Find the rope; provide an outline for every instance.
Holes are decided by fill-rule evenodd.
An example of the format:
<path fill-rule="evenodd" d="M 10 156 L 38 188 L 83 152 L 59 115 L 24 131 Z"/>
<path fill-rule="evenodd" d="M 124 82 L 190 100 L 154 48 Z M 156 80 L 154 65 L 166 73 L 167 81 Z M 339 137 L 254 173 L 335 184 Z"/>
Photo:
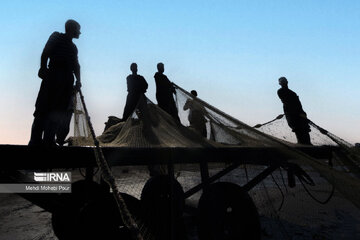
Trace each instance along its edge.
<path fill-rule="evenodd" d="M 83 168 L 80 168 L 78 169 L 81 176 L 85 178 L 86 177 L 86 173 L 83 172 Z M 99 169 L 100 168 L 96 168 L 96 171 L 92 174 L 96 175 L 98 173 Z"/>
<path fill-rule="evenodd" d="M 280 192 L 282 197 L 280 207 L 279 205 L 278 211 L 279 211 L 281 210 L 284 203 L 285 196 L 281 188 L 275 179 L 273 175 L 274 174 L 270 174 L 273 181 L 276 185 Z"/>
<path fill-rule="evenodd" d="M 319 200 L 313 195 L 312 195 L 303 182 L 304 181 L 300 178 L 298 178 L 303 187 L 310 197 L 315 201 L 319 203 L 324 205 L 325 204 L 329 202 L 333 196 L 335 189 L 334 185 L 332 185 L 332 189 L 330 193 L 330 194 L 327 199 L 323 201 Z"/>
<path fill-rule="evenodd" d="M 328 137 L 339 145 L 343 147 L 347 148 L 352 145 L 341 138 L 332 136 L 332 134 L 328 131 L 319 126 L 310 120 L 308 119 L 309 124 L 311 125 L 320 131 L 320 132 Z"/>
<path fill-rule="evenodd" d="M 287 194 L 288 192 L 288 191 L 285 181 L 281 168 L 279 168 L 279 170 L 281 177 L 283 185 L 286 191 Z"/>
<path fill-rule="evenodd" d="M 309 119 L 309 124 L 317 129 L 323 134 L 330 138 L 333 141 L 339 145 L 343 153 L 341 157 L 342 162 L 350 168 L 351 173 L 355 174 L 356 178 L 360 178 L 360 152 L 353 149 L 352 150 L 353 145 L 322 128 L 310 120 Z"/>
<path fill-rule="evenodd" d="M 245 174 L 247 182 L 248 184 L 249 181 L 249 177 L 247 169 L 247 165 L 245 163 L 244 166 Z"/>
<path fill-rule="evenodd" d="M 113 195 L 117 203 L 120 215 L 125 225 L 131 232 L 133 236 L 133 239 L 138 240 L 143 240 L 143 238 L 136 223 L 132 217 L 121 194 L 119 190 L 115 183 L 115 179 L 112 174 L 107 162 L 99 145 L 99 141 L 96 139 L 95 134 L 87 109 L 82 92 L 79 89 L 80 98 L 83 105 L 86 118 L 95 147 L 94 150 L 97 164 L 101 171 L 104 180 L 110 187 L 112 189 Z"/>
<path fill-rule="evenodd" d="M 280 216 L 278 211 L 275 210 L 275 207 L 268 191 L 268 189 L 265 184 L 263 180 L 261 183 L 261 184 L 263 187 L 264 192 L 269 204 L 270 208 L 267 208 L 268 212 L 269 210 L 277 220 L 277 224 L 282 233 L 284 234 L 283 239 L 287 239 L 291 240 L 292 238 L 289 233 L 286 229 L 284 223 L 280 220 Z"/>
<path fill-rule="evenodd" d="M 261 124 L 258 124 L 254 126 L 254 128 L 258 128 L 265 125 L 269 124 L 277 120 L 281 119 L 284 115 L 285 114 L 281 114 L 279 115 L 274 119 L 265 123 Z"/>

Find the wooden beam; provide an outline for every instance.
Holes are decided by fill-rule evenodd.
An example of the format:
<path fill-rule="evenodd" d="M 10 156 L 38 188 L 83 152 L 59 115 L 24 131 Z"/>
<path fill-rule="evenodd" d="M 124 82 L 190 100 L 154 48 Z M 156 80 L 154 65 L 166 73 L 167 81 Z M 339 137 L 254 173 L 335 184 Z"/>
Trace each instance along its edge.
<path fill-rule="evenodd" d="M 225 162 L 230 163 L 240 161 L 247 164 L 268 165 L 270 160 L 286 160 L 281 153 L 281 149 L 269 147 L 233 147 L 211 148 L 138 148 L 116 147 L 103 147 L 102 150 L 110 166 L 166 164 L 172 155 L 174 164 L 189 163 L 193 163 L 197 164 L 202 161 L 211 162 Z M 96 163 L 93 147 L 32 147 L 24 145 L 0 145 L 0 169 L 39 169 L 62 168 L 76 168 L 95 167 Z M 313 157 L 326 159 L 331 158 L 332 148 L 328 147 L 304 147 L 299 149 Z"/>

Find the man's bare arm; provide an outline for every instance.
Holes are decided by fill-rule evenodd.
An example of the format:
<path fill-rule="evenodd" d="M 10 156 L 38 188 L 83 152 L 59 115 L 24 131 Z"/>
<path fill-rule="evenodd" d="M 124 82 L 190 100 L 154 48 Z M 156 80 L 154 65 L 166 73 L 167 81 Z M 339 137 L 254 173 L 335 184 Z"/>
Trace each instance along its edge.
<path fill-rule="evenodd" d="M 82 85 L 81 84 L 80 66 L 78 62 L 77 61 L 74 72 L 76 79 L 75 89 L 76 88 L 78 90 L 80 89 Z"/>
<path fill-rule="evenodd" d="M 41 58 L 40 68 L 38 72 L 38 76 L 42 79 L 45 79 L 47 77 L 48 71 L 47 64 L 49 57 L 49 52 L 47 48 L 48 47 L 45 47 L 42 53 Z"/>

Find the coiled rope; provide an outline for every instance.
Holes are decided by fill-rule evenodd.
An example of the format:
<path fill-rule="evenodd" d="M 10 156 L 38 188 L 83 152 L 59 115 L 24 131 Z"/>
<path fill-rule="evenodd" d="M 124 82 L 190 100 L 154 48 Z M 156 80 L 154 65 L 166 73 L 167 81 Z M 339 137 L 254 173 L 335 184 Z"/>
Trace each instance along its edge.
<path fill-rule="evenodd" d="M 100 169 L 103 178 L 105 182 L 109 185 L 112 190 L 113 195 L 117 203 L 120 215 L 125 225 L 132 233 L 133 239 L 138 240 L 144 240 L 135 221 L 131 215 L 122 196 L 121 195 L 119 190 L 115 183 L 115 179 L 113 176 L 108 164 L 100 147 L 99 142 L 96 138 L 94 130 L 87 109 L 81 89 L 79 89 L 80 98 L 83 105 L 87 123 L 90 129 L 91 136 L 95 146 L 94 152 L 95 152 L 96 163 Z"/>

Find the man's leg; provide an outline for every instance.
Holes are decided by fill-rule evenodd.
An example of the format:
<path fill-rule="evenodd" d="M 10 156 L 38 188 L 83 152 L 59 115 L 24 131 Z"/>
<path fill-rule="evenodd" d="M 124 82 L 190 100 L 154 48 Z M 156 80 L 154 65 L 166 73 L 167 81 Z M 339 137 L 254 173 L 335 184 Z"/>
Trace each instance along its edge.
<path fill-rule="evenodd" d="M 59 118 L 60 125 L 59 126 L 56 135 L 56 142 L 61 146 L 63 146 L 65 142 L 65 140 L 67 136 L 70 131 L 70 124 L 72 116 L 72 111 L 64 111 Z"/>
<path fill-rule="evenodd" d="M 44 131 L 43 144 L 46 146 L 54 146 L 56 145 L 55 140 L 55 135 L 58 129 L 58 124 L 55 120 L 54 122 L 54 117 L 56 116 L 54 112 L 50 112 L 46 117 L 44 121 Z"/>
<path fill-rule="evenodd" d="M 139 99 L 139 97 L 137 95 L 133 94 L 128 94 L 126 104 L 124 108 L 123 116 L 122 120 L 125 121 L 131 116 L 136 107 L 137 103 L 137 102 Z"/>
<path fill-rule="evenodd" d="M 180 123 L 180 119 L 178 115 L 178 110 L 175 103 L 173 99 L 169 99 L 169 100 L 165 109 L 164 110 L 170 115 L 179 123 Z"/>
<path fill-rule="evenodd" d="M 312 145 L 311 143 L 310 136 L 308 131 L 299 131 L 295 132 L 295 133 L 299 144 Z"/>
<path fill-rule="evenodd" d="M 34 146 L 41 145 L 42 143 L 42 137 L 44 129 L 44 117 L 42 116 L 36 116 L 38 117 L 34 117 L 34 120 L 32 125 L 31 134 L 30 140 L 28 144 L 30 146 Z"/>

